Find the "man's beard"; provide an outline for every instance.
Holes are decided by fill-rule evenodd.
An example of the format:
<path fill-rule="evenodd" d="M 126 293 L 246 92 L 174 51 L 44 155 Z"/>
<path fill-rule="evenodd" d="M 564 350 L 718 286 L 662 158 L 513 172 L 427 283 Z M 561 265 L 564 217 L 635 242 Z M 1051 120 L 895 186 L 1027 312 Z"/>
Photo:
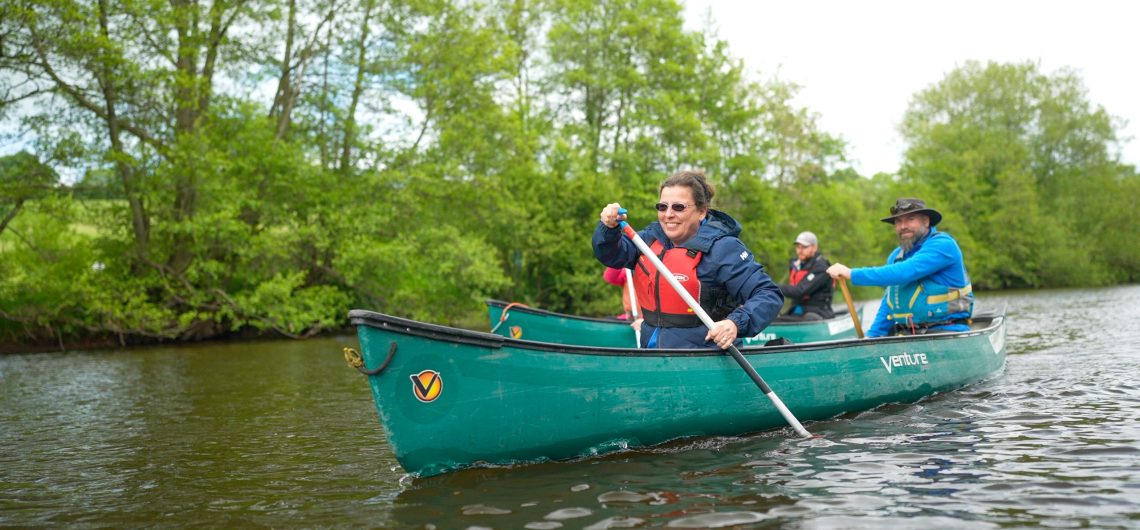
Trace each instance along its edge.
<path fill-rule="evenodd" d="M 929 228 L 923 227 L 918 229 L 917 228 L 913 237 L 906 237 L 900 236 L 899 243 L 901 249 L 904 255 L 912 250 L 917 242 L 923 239 L 929 232 Z"/>

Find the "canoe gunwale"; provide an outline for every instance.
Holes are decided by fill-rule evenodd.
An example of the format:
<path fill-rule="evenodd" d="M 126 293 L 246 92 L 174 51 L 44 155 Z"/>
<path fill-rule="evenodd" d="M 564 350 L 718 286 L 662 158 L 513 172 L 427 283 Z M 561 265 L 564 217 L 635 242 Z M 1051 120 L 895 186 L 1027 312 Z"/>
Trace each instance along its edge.
<path fill-rule="evenodd" d="M 552 317 L 563 318 L 571 320 L 576 320 L 611 324 L 616 322 L 620 323 L 622 321 L 612 318 L 596 317 L 592 317 L 559 313 L 553 311 L 522 305 L 516 305 L 510 309 L 510 311 L 527 312 Z M 495 307 L 504 308 L 511 303 L 495 299 L 486 299 L 485 302 L 488 306 Z"/>
<path fill-rule="evenodd" d="M 830 318 L 818 320 L 783 320 L 779 317 L 772 321 L 771 326 L 789 327 L 817 325 L 844 320 L 850 320 L 850 314 L 846 307 L 839 309 L 834 309 L 834 316 Z M 862 305 L 857 307 L 857 311 L 862 310 Z"/>
<path fill-rule="evenodd" d="M 656 349 L 650 350 L 615 347 L 583 346 L 516 339 L 486 332 L 475 331 L 422 322 L 366 310 L 351 310 L 348 315 L 350 323 L 355 326 L 367 326 L 444 342 L 464 344 L 496 349 L 509 346 L 530 350 L 584 355 L 627 356 L 692 357 L 725 355 L 723 350 L 713 348 L 703 349 Z M 831 349 L 848 345 L 864 345 L 879 343 L 954 340 L 992 333 L 1000 327 L 1004 318 L 1004 314 L 985 314 L 974 316 L 975 325 L 989 321 L 984 327 L 963 332 L 900 336 L 890 336 L 860 339 L 854 338 L 775 346 L 754 345 L 740 348 L 741 353 L 747 356 Z"/>
<path fill-rule="evenodd" d="M 516 305 L 509 310 L 571 320 L 609 324 L 625 322 L 613 318 L 592 317 L 560 313 L 544 309 L 521 305 Z M 842 320 L 850 319 L 849 310 L 845 307 L 834 309 L 835 314 L 833 318 L 814 321 L 787 321 L 778 318 L 771 323 L 780 326 L 808 326 Z M 486 299 L 485 302 L 488 306 L 503 309 L 511 303 L 495 299 Z M 862 309 L 862 303 L 857 308 Z"/>

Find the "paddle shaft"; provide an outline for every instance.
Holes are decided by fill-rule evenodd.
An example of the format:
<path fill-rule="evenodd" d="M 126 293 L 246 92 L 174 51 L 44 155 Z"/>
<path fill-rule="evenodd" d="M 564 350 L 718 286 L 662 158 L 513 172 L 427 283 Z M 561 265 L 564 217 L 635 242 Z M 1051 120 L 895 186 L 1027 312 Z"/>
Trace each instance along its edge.
<path fill-rule="evenodd" d="M 621 225 L 624 233 L 653 264 L 658 271 L 684 300 L 699 318 L 710 330 L 714 327 L 714 323 L 707 313 L 652 251 L 628 223 L 622 221 Z M 748 362 L 734 345 L 730 345 L 727 350 L 753 381 L 769 399 L 792 428 L 800 435 L 809 439 L 812 435 L 804 428 L 782 401 Z"/>
<path fill-rule="evenodd" d="M 854 304 L 845 279 L 841 277 L 838 281 L 840 286 L 847 306 L 854 323 L 858 338 L 864 338 L 864 332 L 854 306 Z"/>
<path fill-rule="evenodd" d="M 630 308 L 632 319 L 631 324 L 635 324 L 638 318 L 638 311 L 639 307 L 637 301 L 632 272 L 629 268 L 625 268 L 626 284 L 630 299 Z M 640 332 L 640 326 L 634 325 L 635 336 L 637 348 L 640 348 L 641 333 Z"/>

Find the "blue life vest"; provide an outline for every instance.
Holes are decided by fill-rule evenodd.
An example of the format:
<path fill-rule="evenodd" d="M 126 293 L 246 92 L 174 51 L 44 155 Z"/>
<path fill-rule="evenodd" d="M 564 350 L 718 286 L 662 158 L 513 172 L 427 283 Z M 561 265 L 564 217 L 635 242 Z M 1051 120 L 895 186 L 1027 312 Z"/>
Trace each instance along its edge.
<path fill-rule="evenodd" d="M 888 318 L 900 325 L 925 324 L 940 324 L 956 318 L 968 318 L 972 316 L 974 298 L 967 274 L 967 284 L 962 287 L 950 287 L 925 279 L 901 285 L 888 286 L 886 300 L 888 307 Z M 904 261 L 904 255 L 901 251 L 895 262 Z M 938 232 L 935 237 L 943 234 Z"/>

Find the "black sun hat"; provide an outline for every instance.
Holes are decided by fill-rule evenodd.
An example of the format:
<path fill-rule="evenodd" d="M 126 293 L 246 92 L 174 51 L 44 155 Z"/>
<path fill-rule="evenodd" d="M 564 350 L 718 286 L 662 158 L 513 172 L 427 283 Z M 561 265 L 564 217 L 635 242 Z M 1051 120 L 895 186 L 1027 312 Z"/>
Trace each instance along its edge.
<path fill-rule="evenodd" d="M 890 209 L 890 216 L 880 219 L 884 222 L 894 224 L 896 219 L 907 214 L 920 213 L 927 215 L 930 219 L 930 226 L 936 226 L 942 219 L 942 214 L 936 210 L 926 207 L 924 200 L 913 198 L 900 198 L 896 202 Z"/>

